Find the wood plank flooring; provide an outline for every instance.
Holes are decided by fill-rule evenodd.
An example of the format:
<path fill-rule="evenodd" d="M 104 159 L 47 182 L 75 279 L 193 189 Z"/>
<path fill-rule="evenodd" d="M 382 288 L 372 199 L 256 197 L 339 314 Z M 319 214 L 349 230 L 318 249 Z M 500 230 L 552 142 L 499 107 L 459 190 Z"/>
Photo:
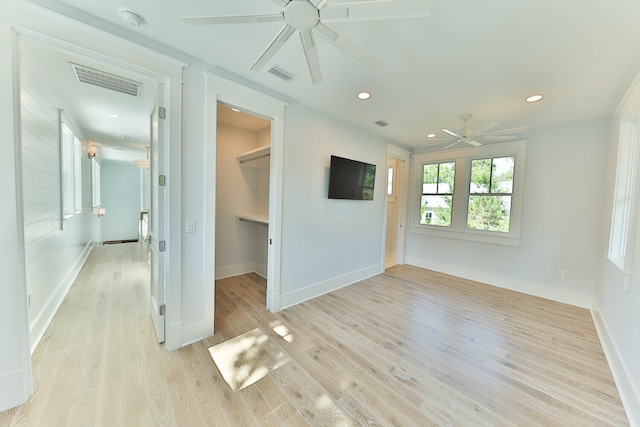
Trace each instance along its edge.
<path fill-rule="evenodd" d="M 265 310 L 265 280 L 254 274 L 219 280 L 216 285 L 216 335 L 171 353 L 156 343 L 148 309 L 148 268 L 139 243 L 95 247 L 32 357 L 35 393 L 24 406 L 0 414 L 1 426 L 350 426 L 450 426 L 624 426 L 628 423 L 588 310 L 578 308 L 413 267 L 397 265 L 382 274 L 275 314 Z M 257 382 L 233 392 L 210 357 L 207 348 L 256 329 L 266 336 L 245 363 L 289 360 Z"/>

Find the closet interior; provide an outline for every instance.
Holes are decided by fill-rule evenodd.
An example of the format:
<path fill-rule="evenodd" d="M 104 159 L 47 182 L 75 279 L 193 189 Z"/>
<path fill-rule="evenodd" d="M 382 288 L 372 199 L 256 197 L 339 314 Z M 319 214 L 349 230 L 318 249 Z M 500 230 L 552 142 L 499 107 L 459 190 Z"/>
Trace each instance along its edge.
<path fill-rule="evenodd" d="M 216 279 L 254 272 L 263 277 L 267 276 L 269 205 L 270 157 L 271 120 L 266 119 L 249 114 L 223 104 L 218 104 L 217 142 L 216 153 Z"/>

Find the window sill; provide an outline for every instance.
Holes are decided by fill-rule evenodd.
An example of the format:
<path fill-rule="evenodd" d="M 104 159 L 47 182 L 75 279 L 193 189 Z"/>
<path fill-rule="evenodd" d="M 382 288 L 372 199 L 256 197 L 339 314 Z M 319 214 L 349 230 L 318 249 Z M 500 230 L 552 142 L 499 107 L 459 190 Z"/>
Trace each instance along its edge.
<path fill-rule="evenodd" d="M 449 229 L 437 228 L 434 226 L 428 226 L 415 225 L 411 226 L 411 233 L 413 233 L 461 240 L 471 241 L 494 244 L 515 247 L 519 247 L 520 239 L 519 237 L 500 235 L 490 234 L 486 232 L 468 231 L 458 231 Z"/>
<path fill-rule="evenodd" d="M 615 267 L 622 277 L 623 289 L 628 292 L 630 289 L 630 284 L 632 276 L 631 268 L 625 268 L 625 265 L 619 260 L 613 258 L 609 256 L 605 256 L 609 261 L 611 265 Z"/>

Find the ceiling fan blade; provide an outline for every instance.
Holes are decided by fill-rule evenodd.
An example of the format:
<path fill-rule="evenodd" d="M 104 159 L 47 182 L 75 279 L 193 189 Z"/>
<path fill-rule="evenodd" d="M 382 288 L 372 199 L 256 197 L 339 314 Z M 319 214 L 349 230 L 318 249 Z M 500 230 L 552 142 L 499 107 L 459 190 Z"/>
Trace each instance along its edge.
<path fill-rule="evenodd" d="M 377 69 L 381 65 L 381 61 L 376 58 L 364 49 L 350 39 L 334 31 L 322 23 L 318 23 L 312 31 L 322 37 L 342 51 L 365 65 L 369 68 L 373 70 Z"/>
<path fill-rule="evenodd" d="M 319 9 L 323 7 L 327 2 L 329 0 L 309 0 L 315 7 Z"/>
<path fill-rule="evenodd" d="M 284 44 L 293 34 L 296 30 L 292 27 L 286 24 L 279 33 L 256 61 L 250 68 L 252 70 L 260 70 L 264 68 L 271 59 Z"/>
<path fill-rule="evenodd" d="M 483 144 L 475 140 L 468 138 L 464 140 L 464 142 L 470 145 L 475 147 L 482 146 Z"/>
<path fill-rule="evenodd" d="M 458 137 L 460 136 L 456 133 L 445 128 L 440 129 L 444 132 L 457 138 Z"/>
<path fill-rule="evenodd" d="M 484 136 L 493 136 L 504 135 L 512 133 L 519 133 L 527 131 L 525 126 L 520 126 L 522 127 L 518 127 L 507 129 L 496 131 L 488 132 L 483 135 Z"/>
<path fill-rule="evenodd" d="M 177 18 L 189 25 L 204 25 L 227 24 L 255 23 L 284 21 L 284 14 L 281 12 L 278 13 L 249 15 L 225 16 L 210 16 L 188 17 L 183 17 Z"/>
<path fill-rule="evenodd" d="M 300 32 L 300 38 L 311 77 L 312 81 L 314 84 L 322 81 L 322 76 L 317 48 L 313 34 L 311 30 L 309 30 Z"/>
<path fill-rule="evenodd" d="M 434 0 L 380 0 L 378 1 L 363 1 L 331 2 L 320 9 L 320 19 L 324 22 L 335 22 L 356 21 L 379 20 L 407 18 L 427 17 L 431 15 Z"/>
<path fill-rule="evenodd" d="M 517 138 L 514 136 L 509 136 L 503 135 L 505 136 L 495 135 L 483 135 L 482 138 L 483 141 L 495 141 L 493 142 L 510 141 L 511 141 Z"/>
<path fill-rule="evenodd" d="M 456 141 L 442 148 L 444 150 L 454 146 L 460 142 L 461 141 L 456 140 Z"/>
<path fill-rule="evenodd" d="M 481 135 L 499 125 L 498 124 L 498 123 L 493 122 L 489 122 L 478 128 L 473 131 L 472 134 L 476 136 Z"/>

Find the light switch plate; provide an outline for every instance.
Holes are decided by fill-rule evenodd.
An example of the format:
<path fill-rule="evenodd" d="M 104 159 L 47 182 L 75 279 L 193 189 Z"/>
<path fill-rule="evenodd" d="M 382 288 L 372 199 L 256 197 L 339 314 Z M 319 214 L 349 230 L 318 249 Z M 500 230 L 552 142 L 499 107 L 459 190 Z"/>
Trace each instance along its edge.
<path fill-rule="evenodd" d="M 197 230 L 196 229 L 195 219 L 187 219 L 185 222 L 185 231 L 188 233 L 193 233 Z"/>

